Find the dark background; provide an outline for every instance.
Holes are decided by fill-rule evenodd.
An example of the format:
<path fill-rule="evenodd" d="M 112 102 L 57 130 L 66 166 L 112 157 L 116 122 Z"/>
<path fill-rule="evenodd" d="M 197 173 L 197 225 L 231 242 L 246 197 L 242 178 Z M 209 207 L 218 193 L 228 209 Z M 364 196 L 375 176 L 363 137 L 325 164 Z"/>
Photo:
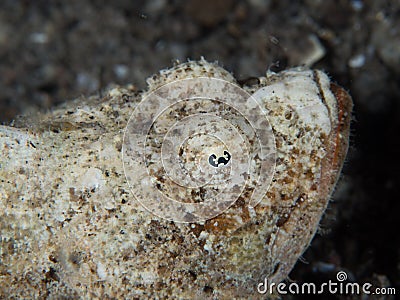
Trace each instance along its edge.
<path fill-rule="evenodd" d="M 202 56 L 211 61 L 216 60 L 240 79 L 263 75 L 268 68 L 276 71 L 303 64 L 317 50 L 324 49 L 325 53 L 312 67 L 324 70 L 337 82 L 351 93 L 355 103 L 352 126 L 351 146 L 342 177 L 322 224 L 320 232 L 290 275 L 291 280 L 300 282 L 333 280 L 338 270 L 345 270 L 351 279 L 359 283 L 370 282 L 378 286 L 394 286 L 400 294 L 400 166 L 400 134 L 400 1 L 350 0 L 328 1 L 250 0 L 246 1 L 212 0 L 171 1 L 165 0 L 143 1 L 120 0 L 114 1 L 43 1 L 1 0 L 0 5 L 0 123 L 9 124 L 18 114 L 45 111 L 58 104 L 80 96 L 94 94 L 112 85 L 133 83 L 139 88 L 145 88 L 145 78 L 161 69 L 172 65 L 175 60 L 198 59 Z M 332 296 L 332 300 L 347 297 Z"/>

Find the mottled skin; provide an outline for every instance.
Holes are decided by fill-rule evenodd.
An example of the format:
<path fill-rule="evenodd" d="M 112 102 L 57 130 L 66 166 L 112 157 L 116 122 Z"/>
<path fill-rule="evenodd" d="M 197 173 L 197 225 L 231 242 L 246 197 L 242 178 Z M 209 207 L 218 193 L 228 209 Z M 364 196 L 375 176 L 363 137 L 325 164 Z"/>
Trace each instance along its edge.
<path fill-rule="evenodd" d="M 232 75 L 218 66 L 203 61 L 189 62 L 161 72 L 148 80 L 149 90 L 141 94 L 133 87 L 112 89 L 105 96 L 78 99 L 46 114 L 23 118 L 13 127 L 0 127 L 0 145 L 2 152 L 0 164 L 0 298 L 59 298 L 63 297 L 105 299 L 111 298 L 252 299 L 263 298 L 257 292 L 257 284 L 266 278 L 277 283 L 286 278 L 299 257 L 308 246 L 317 229 L 339 175 L 347 151 L 352 100 L 343 89 L 331 83 L 323 72 L 296 69 L 259 78 L 257 85 L 242 87 L 252 93 L 263 87 L 267 88 L 259 97 L 274 131 L 277 153 L 276 169 L 270 189 L 262 202 L 252 210 L 245 203 L 252 191 L 250 186 L 227 212 L 202 224 L 180 224 L 160 219 L 146 211 L 132 196 L 124 176 L 121 154 L 123 132 L 134 107 L 147 93 L 166 83 L 183 78 L 201 76 L 214 77 L 236 82 Z"/>

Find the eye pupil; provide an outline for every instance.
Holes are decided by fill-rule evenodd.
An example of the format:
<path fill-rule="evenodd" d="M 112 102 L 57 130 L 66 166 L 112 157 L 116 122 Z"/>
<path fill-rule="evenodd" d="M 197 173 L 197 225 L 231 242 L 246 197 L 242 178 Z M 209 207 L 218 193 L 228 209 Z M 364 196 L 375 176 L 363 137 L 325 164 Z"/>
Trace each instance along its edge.
<path fill-rule="evenodd" d="M 217 168 L 218 167 L 221 165 L 225 165 L 224 166 L 228 164 L 231 158 L 231 156 L 229 152 L 225 150 L 224 153 L 224 155 L 217 158 L 218 157 L 214 154 L 211 154 L 209 157 L 209 164 L 212 166 Z"/>

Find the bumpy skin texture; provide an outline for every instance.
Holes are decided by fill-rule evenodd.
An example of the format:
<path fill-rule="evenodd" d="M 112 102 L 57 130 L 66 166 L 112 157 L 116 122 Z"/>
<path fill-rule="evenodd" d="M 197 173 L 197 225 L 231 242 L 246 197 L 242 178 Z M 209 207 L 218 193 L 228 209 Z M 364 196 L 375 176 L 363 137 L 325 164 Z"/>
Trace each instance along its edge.
<path fill-rule="evenodd" d="M 180 224 L 158 218 L 147 211 L 132 197 L 125 179 L 121 156 L 124 129 L 135 106 L 149 92 L 166 83 L 185 78 L 202 76 L 219 78 L 236 83 L 232 75 L 217 65 L 203 61 L 180 64 L 148 79 L 149 88 L 147 92 L 138 92 L 133 88 L 113 88 L 103 98 L 95 97 L 79 99 L 49 113 L 39 116 L 37 122 L 24 117 L 16 127 L 0 127 L 0 145 L 2 153 L 0 161 L 0 297 L 59 298 L 63 296 L 85 298 L 158 298 L 207 299 L 260 298 L 256 286 L 266 278 L 277 283 L 286 278 L 299 257 L 308 246 L 317 229 L 339 175 L 347 151 L 352 100 L 343 89 L 332 83 L 322 71 L 294 69 L 276 74 L 271 72 L 259 79 L 256 85 L 242 87 L 257 98 L 266 111 L 275 136 L 276 150 L 276 166 L 272 183 L 262 202 L 252 210 L 244 204 L 251 191 L 245 191 L 226 212 L 202 224 Z"/>

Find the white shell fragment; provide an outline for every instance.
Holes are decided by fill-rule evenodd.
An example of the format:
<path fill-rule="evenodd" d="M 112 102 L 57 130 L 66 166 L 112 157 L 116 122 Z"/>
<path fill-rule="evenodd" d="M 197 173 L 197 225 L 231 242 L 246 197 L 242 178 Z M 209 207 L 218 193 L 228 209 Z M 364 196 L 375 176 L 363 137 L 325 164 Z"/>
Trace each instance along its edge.
<path fill-rule="evenodd" d="M 337 180 L 347 151 L 352 102 L 350 96 L 320 71 L 305 69 L 292 69 L 279 73 L 268 73 L 252 86 L 240 86 L 232 75 L 218 65 L 201 60 L 178 65 L 148 79 L 148 91 L 139 92 L 133 87 L 112 89 L 102 98 L 94 97 L 79 99 L 34 120 L 24 117 L 12 127 L 0 126 L 0 298 L 49 298 L 204 299 L 260 298 L 256 286 L 265 279 L 277 283 L 285 279 L 313 238 Z"/>

